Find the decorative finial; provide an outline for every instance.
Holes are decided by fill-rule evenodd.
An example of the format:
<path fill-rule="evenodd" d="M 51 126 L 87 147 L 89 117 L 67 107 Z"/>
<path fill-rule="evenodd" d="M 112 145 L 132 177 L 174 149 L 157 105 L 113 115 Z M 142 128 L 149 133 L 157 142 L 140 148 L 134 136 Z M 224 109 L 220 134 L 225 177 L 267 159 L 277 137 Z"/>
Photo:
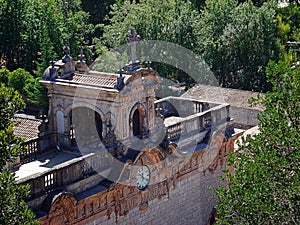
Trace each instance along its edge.
<path fill-rule="evenodd" d="M 146 63 L 148 71 L 149 70 L 151 70 L 151 66 L 150 68 L 152 62 L 150 60 L 148 56 Z"/>
<path fill-rule="evenodd" d="M 50 62 L 51 64 L 50 73 L 50 77 L 52 80 L 54 73 L 55 75 L 55 69 L 54 65 L 55 67 L 55 62 L 53 56 L 52 57 Z"/>
<path fill-rule="evenodd" d="M 118 91 L 121 91 L 124 87 L 125 86 L 124 79 L 125 77 L 121 74 L 125 71 L 121 68 L 117 71 L 119 72 L 119 77 L 117 78 L 117 82 L 116 87 Z"/>
<path fill-rule="evenodd" d="M 70 48 L 67 42 L 66 45 L 63 50 L 64 50 L 65 55 L 69 55 L 70 53 Z"/>
<path fill-rule="evenodd" d="M 136 62 L 136 45 L 137 41 L 141 40 L 140 39 L 140 35 L 137 34 L 135 30 L 135 28 L 131 28 L 130 31 L 129 35 L 126 40 L 127 40 L 127 43 L 131 45 L 131 55 L 132 57 L 131 64 L 135 64 Z"/>
<path fill-rule="evenodd" d="M 50 64 L 51 62 L 52 69 L 54 69 L 55 61 L 54 62 L 54 57 L 52 55 L 51 59 Z"/>
<path fill-rule="evenodd" d="M 112 126 L 111 119 L 111 112 L 108 112 L 108 117 L 107 126 L 109 130 L 110 131 L 111 131 L 113 124 Z"/>
<path fill-rule="evenodd" d="M 83 62 L 83 60 L 85 56 L 83 53 L 83 50 L 81 48 L 80 53 L 78 56 L 81 62 Z"/>
<path fill-rule="evenodd" d="M 75 67 L 77 71 L 82 73 L 87 72 L 88 68 L 88 67 L 85 60 L 84 61 L 85 55 L 83 54 L 83 50 L 81 48 L 80 53 L 78 56 L 79 60 L 76 62 Z"/>
<path fill-rule="evenodd" d="M 124 71 L 121 67 L 118 71 L 120 76 L 121 78 Z"/>

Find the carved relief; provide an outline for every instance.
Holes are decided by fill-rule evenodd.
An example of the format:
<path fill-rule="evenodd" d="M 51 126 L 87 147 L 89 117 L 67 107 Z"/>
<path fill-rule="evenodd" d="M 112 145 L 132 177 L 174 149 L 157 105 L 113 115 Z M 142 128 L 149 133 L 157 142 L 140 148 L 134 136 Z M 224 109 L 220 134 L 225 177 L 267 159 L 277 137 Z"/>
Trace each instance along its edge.
<path fill-rule="evenodd" d="M 51 225 L 62 224 L 71 224 L 74 219 L 74 214 L 76 203 L 77 202 L 73 194 L 71 193 L 64 192 L 54 197 L 49 214 L 49 220 Z"/>
<path fill-rule="evenodd" d="M 152 183 L 146 190 L 140 191 L 134 186 L 127 186 L 119 184 L 112 185 L 107 189 L 97 193 L 87 199 L 84 199 L 78 202 L 71 193 L 62 193 L 55 197 L 48 216 L 48 221 L 52 224 L 71 224 L 74 219 L 74 223 L 80 222 L 82 224 L 91 217 L 96 215 L 97 217 L 106 216 L 108 221 L 114 213 L 115 217 L 116 224 L 119 220 L 119 216 L 125 216 L 136 207 L 142 212 L 146 211 L 152 206 L 148 203 L 156 199 L 161 199 L 169 196 L 170 191 L 177 188 L 177 183 L 193 175 L 195 171 L 202 172 L 204 176 L 206 171 L 213 172 L 227 155 L 228 148 L 232 146 L 233 141 L 231 139 L 230 142 L 221 142 L 221 147 L 218 152 L 218 154 L 207 168 L 199 171 L 202 167 L 199 166 L 205 153 L 201 151 L 194 152 L 192 156 L 184 160 L 180 157 L 164 165 L 161 163 L 165 158 L 165 156 L 161 149 L 156 148 L 141 152 L 137 158 L 133 165 L 149 165 L 152 172 L 157 170 L 157 176 L 167 175 L 163 181 Z M 39 221 L 46 221 L 42 219 Z"/>

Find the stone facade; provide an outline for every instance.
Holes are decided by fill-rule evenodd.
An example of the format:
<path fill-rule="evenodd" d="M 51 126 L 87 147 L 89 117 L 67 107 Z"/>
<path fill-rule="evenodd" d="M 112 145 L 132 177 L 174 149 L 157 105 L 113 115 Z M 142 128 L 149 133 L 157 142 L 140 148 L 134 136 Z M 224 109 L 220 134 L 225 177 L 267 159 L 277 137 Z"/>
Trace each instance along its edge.
<path fill-rule="evenodd" d="M 48 150 L 72 152 L 76 157 L 46 170 L 18 180 L 18 184 L 28 184 L 30 188 L 30 195 L 26 202 L 35 213 L 41 224 L 91 224 L 196 224 L 205 225 L 209 223 L 209 218 L 217 199 L 212 198 L 216 186 L 223 185 L 218 177 L 223 174 L 222 170 L 226 168 L 225 160 L 229 151 L 234 149 L 234 142 L 240 134 L 234 133 L 233 125 L 234 121 L 230 117 L 230 104 L 177 97 L 169 97 L 155 101 L 155 88 L 160 80 L 158 74 L 150 68 L 142 68 L 133 53 L 131 63 L 124 67 L 125 73 L 116 74 L 88 71 L 82 58 L 75 66 L 69 54 L 69 49 L 65 48 L 66 55 L 47 69 L 44 74 L 41 83 L 48 88 L 49 108 L 48 118 L 40 125 L 39 144 L 39 153 Z M 131 30 L 132 38 L 128 40 L 134 48 L 139 37 Z M 138 186 L 139 178 L 146 182 L 143 188 Z M 148 168 L 149 173 L 140 173 L 140 168 Z M 73 70 L 80 67 L 78 71 Z"/>
<path fill-rule="evenodd" d="M 218 177 L 223 174 L 222 170 L 226 167 L 225 160 L 229 149 L 233 149 L 233 143 L 237 135 L 228 142 L 223 142 L 221 148 L 213 148 L 197 151 L 184 159 L 177 159 L 164 165 L 161 165 L 157 156 L 162 154 L 157 150 L 153 152 L 142 152 L 135 163 L 143 163 L 142 160 L 154 163 L 151 172 L 157 171 L 156 176 L 160 177 L 165 176 L 166 178 L 160 182 L 154 183 L 148 187 L 145 191 L 140 191 L 134 186 L 123 184 L 114 184 L 108 187 L 91 189 L 88 193 L 81 193 L 75 194 L 68 192 L 61 192 L 53 197 L 51 206 L 48 215 L 39 218 L 40 224 L 135 224 L 139 223 L 146 224 L 208 224 L 208 218 L 216 202 L 212 197 L 215 187 L 222 185 Z M 203 167 L 202 163 L 211 157 L 215 157 L 207 168 Z M 212 152 L 219 152 L 216 156 L 211 155 Z M 215 143 L 214 146 L 218 146 L 220 143 Z"/>
<path fill-rule="evenodd" d="M 67 148 L 71 148 L 71 143 L 70 124 L 75 122 L 71 120 L 72 114 L 72 110 L 76 108 L 88 108 L 98 113 L 103 124 L 102 136 L 105 138 L 108 133 L 108 119 L 110 118 L 111 127 L 120 142 L 128 144 L 132 141 L 134 124 L 133 117 L 135 110 L 139 111 L 139 116 L 141 121 L 139 127 L 141 135 L 145 135 L 153 132 L 155 128 L 154 124 L 155 118 L 154 99 L 155 95 L 154 90 L 155 86 L 159 81 L 158 75 L 155 71 L 141 68 L 132 75 L 123 75 L 124 79 L 124 87 L 119 91 L 117 86 L 119 77 L 117 74 L 108 74 L 96 72 L 90 72 L 87 74 L 75 73 L 72 80 L 56 79 L 51 81 L 45 80 L 41 81 L 48 89 L 48 94 L 50 101 L 49 125 L 48 132 L 55 135 L 50 136 L 51 140 L 47 140 L 52 147 L 58 144 Z M 73 120 L 87 120 L 90 118 L 75 118 L 73 113 Z"/>
<path fill-rule="evenodd" d="M 234 119 L 235 127 L 243 129 L 248 129 L 254 126 L 257 126 L 259 122 L 258 117 L 259 113 L 260 113 L 264 110 L 263 106 L 259 104 L 254 106 L 250 106 L 248 102 L 251 98 L 257 98 L 259 93 L 263 98 L 264 94 L 255 92 L 227 88 L 215 87 L 217 86 L 201 85 L 199 84 L 192 88 L 182 95 L 182 97 L 200 100 L 205 101 L 209 101 L 221 103 L 226 103 L 230 105 L 230 117 Z"/>

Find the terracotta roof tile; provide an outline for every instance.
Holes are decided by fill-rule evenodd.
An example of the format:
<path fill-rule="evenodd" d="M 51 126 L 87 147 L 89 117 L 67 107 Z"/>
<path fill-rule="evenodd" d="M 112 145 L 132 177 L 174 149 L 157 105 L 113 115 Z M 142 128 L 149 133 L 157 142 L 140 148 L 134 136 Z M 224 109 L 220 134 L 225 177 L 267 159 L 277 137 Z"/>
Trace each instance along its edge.
<path fill-rule="evenodd" d="M 38 129 L 38 128 L 42 121 L 43 120 L 37 119 L 33 116 L 31 116 L 23 114 L 17 114 L 16 118 L 13 120 L 14 124 L 14 134 L 17 136 L 22 137 L 27 141 L 38 137 L 39 130 Z"/>
<path fill-rule="evenodd" d="M 114 88 L 117 82 L 117 77 L 110 76 L 104 77 L 106 76 L 87 75 L 81 74 L 75 74 L 71 82 L 74 83 L 87 84 L 85 85 L 99 86 L 109 88 Z"/>
<path fill-rule="evenodd" d="M 225 88 L 213 86 L 205 85 L 196 85 L 196 86 L 190 89 L 185 93 L 181 96 L 183 97 L 192 98 L 199 100 L 209 101 L 223 103 L 227 103 L 234 107 L 237 107 L 257 110 L 262 111 L 264 110 L 264 106 L 260 105 L 252 107 L 248 104 L 248 100 L 253 97 L 256 98 L 258 94 L 258 92 L 254 92 L 235 89 Z"/>

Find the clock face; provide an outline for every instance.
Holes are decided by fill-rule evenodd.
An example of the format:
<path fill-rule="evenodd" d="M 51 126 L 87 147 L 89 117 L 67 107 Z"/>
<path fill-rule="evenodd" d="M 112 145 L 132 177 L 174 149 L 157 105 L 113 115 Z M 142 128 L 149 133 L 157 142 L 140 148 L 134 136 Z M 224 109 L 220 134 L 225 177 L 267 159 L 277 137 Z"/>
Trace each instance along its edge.
<path fill-rule="evenodd" d="M 139 190 L 144 190 L 148 185 L 150 181 L 150 169 L 146 166 L 142 166 L 138 169 L 136 178 L 137 184 L 137 186 Z"/>

